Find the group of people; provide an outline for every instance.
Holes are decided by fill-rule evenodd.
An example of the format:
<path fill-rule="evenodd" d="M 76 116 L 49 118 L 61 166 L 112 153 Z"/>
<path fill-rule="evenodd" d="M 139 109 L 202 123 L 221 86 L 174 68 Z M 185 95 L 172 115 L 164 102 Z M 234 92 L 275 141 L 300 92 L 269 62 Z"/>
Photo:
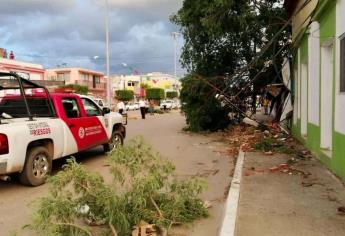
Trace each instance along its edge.
<path fill-rule="evenodd" d="M 148 102 L 142 99 L 140 99 L 139 102 L 139 106 L 141 114 L 142 119 L 145 119 L 145 116 L 147 112 L 148 108 Z M 117 109 L 118 111 L 121 115 L 125 113 L 126 109 L 125 103 L 123 101 L 119 101 L 119 103 L 117 105 Z"/>

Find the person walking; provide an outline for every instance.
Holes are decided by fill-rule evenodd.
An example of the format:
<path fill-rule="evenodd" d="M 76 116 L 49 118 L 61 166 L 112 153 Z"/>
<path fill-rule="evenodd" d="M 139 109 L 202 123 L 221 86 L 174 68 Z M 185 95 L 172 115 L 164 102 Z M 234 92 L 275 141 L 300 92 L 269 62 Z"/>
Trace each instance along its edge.
<path fill-rule="evenodd" d="M 125 105 L 123 101 L 120 101 L 117 105 L 118 112 L 122 115 L 125 109 Z"/>
<path fill-rule="evenodd" d="M 266 97 L 265 97 L 263 102 L 264 112 L 265 115 L 269 115 L 269 104 L 270 102 L 268 98 Z"/>
<path fill-rule="evenodd" d="M 146 104 L 144 100 L 142 99 L 139 100 L 139 105 L 141 113 L 142 119 L 145 119 L 146 109 Z"/>

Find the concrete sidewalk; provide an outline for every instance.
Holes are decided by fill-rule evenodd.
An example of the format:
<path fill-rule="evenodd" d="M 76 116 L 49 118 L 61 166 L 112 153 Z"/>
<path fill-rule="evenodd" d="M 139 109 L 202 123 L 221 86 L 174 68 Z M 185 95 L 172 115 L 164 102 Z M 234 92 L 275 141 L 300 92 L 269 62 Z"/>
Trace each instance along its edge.
<path fill-rule="evenodd" d="M 292 235 L 314 236 L 321 235 L 333 236 L 345 235 L 345 216 L 337 212 L 339 207 L 345 206 L 345 189 L 343 184 L 327 170 L 327 168 L 314 158 L 307 160 L 300 160 L 292 165 L 293 170 L 286 168 L 286 164 L 281 166 L 285 168 L 278 169 L 273 167 L 293 161 L 290 156 L 282 154 L 276 154 L 272 156 L 268 156 L 261 153 L 246 153 L 242 174 L 243 174 L 241 185 L 240 196 L 235 235 L 240 236 L 277 236 Z"/>

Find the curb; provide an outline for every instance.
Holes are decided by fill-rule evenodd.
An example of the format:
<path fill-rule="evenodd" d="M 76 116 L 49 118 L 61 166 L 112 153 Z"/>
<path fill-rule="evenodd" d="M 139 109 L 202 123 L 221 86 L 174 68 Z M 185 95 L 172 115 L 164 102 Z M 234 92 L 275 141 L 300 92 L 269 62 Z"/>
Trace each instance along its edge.
<path fill-rule="evenodd" d="M 231 182 L 231 185 L 227 200 L 226 201 L 226 206 L 225 210 L 224 217 L 220 231 L 219 236 L 234 236 L 235 234 L 237 214 L 239 200 L 240 194 L 240 184 L 241 182 L 243 165 L 245 157 L 245 153 L 241 150 L 240 150 L 236 164 L 236 165 L 233 178 Z"/>

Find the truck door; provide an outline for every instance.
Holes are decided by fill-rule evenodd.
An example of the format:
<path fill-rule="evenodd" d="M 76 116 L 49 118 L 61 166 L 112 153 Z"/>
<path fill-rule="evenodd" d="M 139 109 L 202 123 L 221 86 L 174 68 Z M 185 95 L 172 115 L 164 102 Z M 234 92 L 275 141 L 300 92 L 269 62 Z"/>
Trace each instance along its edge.
<path fill-rule="evenodd" d="M 103 115 L 103 113 L 101 109 L 95 102 L 88 98 L 82 97 L 84 98 L 81 98 L 85 112 L 86 118 L 89 124 L 89 126 L 87 130 L 86 131 L 86 135 L 87 135 L 94 141 L 92 142 L 97 142 L 98 140 L 98 144 L 103 144 L 108 142 L 108 136 L 107 138 L 105 119 Z"/>
<path fill-rule="evenodd" d="M 85 150 L 87 147 L 87 142 L 85 139 L 85 130 L 84 126 L 86 125 L 83 119 L 81 112 L 80 106 L 78 103 L 77 99 L 73 97 L 67 97 L 61 99 L 62 105 L 64 112 L 64 114 L 61 118 L 64 120 L 72 134 L 76 142 L 78 147 L 78 151 Z M 70 145 L 67 142 L 66 145 Z"/>
<path fill-rule="evenodd" d="M 66 123 L 72 134 L 76 142 L 78 147 L 78 151 L 82 151 L 98 145 L 105 142 L 104 140 L 107 140 L 105 132 L 102 126 L 96 124 L 96 122 L 85 115 L 84 109 L 82 109 L 83 105 L 77 98 L 73 97 L 66 97 L 61 99 L 62 104 L 64 112 L 64 116 L 63 119 Z"/>

